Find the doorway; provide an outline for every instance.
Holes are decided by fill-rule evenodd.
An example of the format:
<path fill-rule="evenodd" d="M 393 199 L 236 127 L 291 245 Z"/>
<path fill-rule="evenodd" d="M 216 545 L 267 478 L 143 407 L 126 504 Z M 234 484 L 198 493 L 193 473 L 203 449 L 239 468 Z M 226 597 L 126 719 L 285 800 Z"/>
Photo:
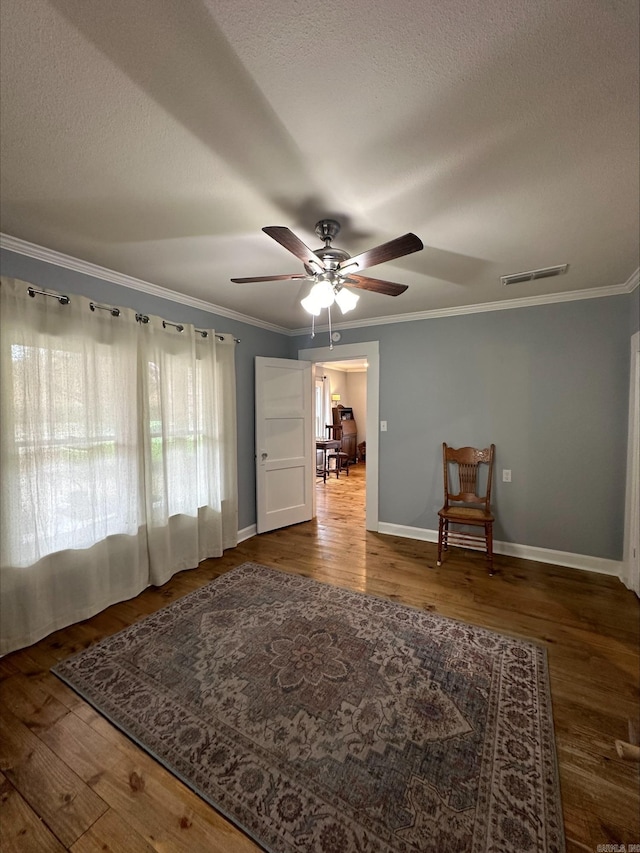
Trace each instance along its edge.
<path fill-rule="evenodd" d="M 640 448 L 640 332 L 636 332 L 631 338 L 631 355 L 628 436 L 627 473 L 625 508 L 625 525 L 622 581 L 640 597 Z"/>
<path fill-rule="evenodd" d="M 329 369 L 332 362 L 341 362 L 357 359 L 365 359 L 367 363 L 366 380 L 366 418 L 365 416 L 367 450 L 366 485 L 365 491 L 366 499 L 365 524 L 366 530 L 377 532 L 379 522 L 378 511 L 378 436 L 379 400 L 379 350 L 377 341 L 337 346 L 305 349 L 298 351 L 298 359 L 312 362 L 315 365 L 322 363 Z"/>
<path fill-rule="evenodd" d="M 366 471 L 365 461 L 366 449 L 366 386 L 368 362 L 363 358 L 338 361 L 322 362 L 315 365 L 316 373 L 315 381 L 316 387 L 316 437 L 322 439 L 340 439 L 341 449 L 346 455 L 342 457 L 341 467 L 347 463 L 345 477 L 340 477 L 340 472 L 329 480 L 339 480 L 353 493 L 354 501 L 357 492 L 362 503 L 362 524 L 364 528 L 364 518 Z M 317 501 L 318 516 L 323 505 L 329 506 L 333 501 Z M 318 462 L 322 463 L 324 452 L 318 451 Z M 336 496 L 337 490 L 329 487 L 328 494 Z M 350 485 L 358 480 L 358 490 Z"/>

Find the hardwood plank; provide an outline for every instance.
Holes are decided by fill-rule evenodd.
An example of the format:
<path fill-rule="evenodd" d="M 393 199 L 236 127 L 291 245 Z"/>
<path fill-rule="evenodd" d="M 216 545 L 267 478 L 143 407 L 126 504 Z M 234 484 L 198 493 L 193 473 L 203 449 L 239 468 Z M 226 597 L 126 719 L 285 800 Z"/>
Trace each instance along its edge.
<path fill-rule="evenodd" d="M 0 682 L 6 678 L 19 673 L 20 669 L 12 656 L 5 656 L 0 659 Z"/>
<path fill-rule="evenodd" d="M 9 711 L 3 707 L 0 714 L 0 769 L 29 805 L 45 822 L 58 839 L 68 847 L 106 810 L 106 804 L 59 758 L 34 734 Z"/>
<path fill-rule="evenodd" d="M 154 853 L 155 848 L 148 844 L 114 809 L 108 809 L 71 847 L 72 853 Z"/>
<path fill-rule="evenodd" d="M 617 837 L 617 843 L 638 843 L 634 824 L 638 819 L 638 784 L 631 771 L 621 767 L 609 767 L 611 762 L 597 752 L 580 749 L 561 740 L 557 745 L 558 757 L 561 762 L 561 784 L 563 793 L 567 787 L 569 792 L 564 801 L 564 805 L 579 804 L 584 818 L 590 823 L 594 820 L 620 827 L 630 827 L 624 834 L 624 838 Z M 597 802 L 602 798 L 615 803 L 615 809 L 607 814 L 601 814 Z M 594 788 L 589 783 L 593 778 L 598 778 L 598 788 Z"/>
<path fill-rule="evenodd" d="M 36 645 L 22 651 L 14 653 L 15 659 L 20 661 L 20 667 L 16 672 L 27 677 L 29 681 L 41 688 L 42 692 L 55 699 L 66 708 L 71 710 L 84 702 L 79 695 L 50 672 L 50 668 L 58 661 L 45 654 L 41 654 L 42 650 L 40 646 Z M 5 701 L 9 701 L 9 692 L 5 692 Z"/>
<path fill-rule="evenodd" d="M 161 588 L 150 588 L 130 601 L 116 604 L 91 619 L 55 633 L 34 646 L 5 657 L 0 664 L 4 708 L 76 778 L 104 801 L 105 811 L 72 841 L 75 853 L 111 848 L 128 830 L 144 850 L 252 852 L 258 848 L 48 671 L 53 663 L 122 628 L 249 560 L 285 571 L 388 598 L 500 632 L 534 640 L 547 648 L 568 853 L 593 853 L 598 844 L 640 844 L 640 784 L 637 765 L 617 758 L 614 739 L 627 739 L 629 718 L 640 732 L 638 700 L 640 685 L 640 603 L 615 577 L 502 556 L 496 557 L 497 575 L 488 577 L 482 554 L 451 548 L 441 568 L 436 566 L 436 544 L 364 531 L 365 465 L 352 465 L 349 476 L 316 485 L 318 517 L 311 522 L 253 537 L 216 559 L 203 562 L 198 569 L 179 573 Z M 58 785 L 54 768 L 41 761 L 39 785 L 44 790 Z M 46 806 L 34 795 L 24 806 L 45 821 Z M 7 749 L 0 745 L 0 758 L 6 761 Z M 10 826 L 22 818 L 17 814 L 9 819 Z"/>
<path fill-rule="evenodd" d="M 35 678 L 19 674 L 0 683 L 0 702 L 30 729 L 35 730 L 42 728 L 46 728 L 68 713 L 68 708 L 64 705 Z"/>
<path fill-rule="evenodd" d="M 152 848 L 163 851 L 167 849 L 199 852 L 224 853 L 231 850 L 254 853 L 258 848 L 168 771 L 93 710 L 90 717 L 96 724 L 95 728 L 75 714 L 69 714 L 42 734 L 53 753 L 63 757 L 76 774 Z"/>
<path fill-rule="evenodd" d="M 49 830 L 38 816 L 29 806 L 5 776 L 0 773 L 0 849 L 5 853 L 50 853 L 64 853 L 65 848 Z"/>

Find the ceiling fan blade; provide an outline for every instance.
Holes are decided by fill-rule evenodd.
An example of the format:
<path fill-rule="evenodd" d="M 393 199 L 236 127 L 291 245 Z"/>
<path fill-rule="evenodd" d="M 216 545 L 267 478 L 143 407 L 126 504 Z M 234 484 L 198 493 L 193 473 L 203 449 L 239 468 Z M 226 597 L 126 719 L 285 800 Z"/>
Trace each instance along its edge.
<path fill-rule="evenodd" d="M 307 246 L 288 228 L 284 226 L 268 226 L 261 229 L 267 234 L 302 261 L 308 266 L 324 271 L 325 267 L 324 264 L 312 250 Z"/>
<path fill-rule="evenodd" d="M 344 284 L 348 287 L 354 287 L 371 291 L 391 296 L 398 296 L 409 288 L 407 285 L 400 284 L 358 275 L 350 275 L 345 279 Z"/>
<path fill-rule="evenodd" d="M 340 270 L 350 274 L 351 269 L 364 269 L 385 262 L 399 258 L 420 250 L 424 248 L 422 241 L 414 233 L 408 233 L 402 236 L 343 261 L 339 266 Z"/>
<path fill-rule="evenodd" d="M 307 280 L 310 278 L 305 274 L 295 274 L 293 275 L 280 275 L 256 277 L 232 278 L 231 282 L 240 284 L 258 282 L 294 280 Z"/>

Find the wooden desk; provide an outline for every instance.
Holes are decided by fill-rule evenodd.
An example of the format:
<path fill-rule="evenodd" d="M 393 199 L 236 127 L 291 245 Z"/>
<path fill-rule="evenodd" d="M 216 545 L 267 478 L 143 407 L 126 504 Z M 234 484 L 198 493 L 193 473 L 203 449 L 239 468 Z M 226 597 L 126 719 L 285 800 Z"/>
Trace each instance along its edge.
<path fill-rule="evenodd" d="M 322 477 L 323 482 L 326 482 L 326 479 L 329 472 L 327 466 L 327 450 L 339 450 L 341 442 L 335 439 L 328 439 L 326 440 L 316 440 L 316 450 L 323 452 L 323 462 L 322 467 L 318 467 L 316 463 L 316 477 Z"/>

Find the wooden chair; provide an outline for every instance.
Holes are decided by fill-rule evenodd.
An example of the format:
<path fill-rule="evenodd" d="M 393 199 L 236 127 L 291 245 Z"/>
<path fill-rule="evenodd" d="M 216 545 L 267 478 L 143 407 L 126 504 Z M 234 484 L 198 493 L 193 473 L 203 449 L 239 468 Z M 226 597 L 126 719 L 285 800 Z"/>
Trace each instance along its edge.
<path fill-rule="evenodd" d="M 349 468 L 350 462 L 348 453 L 341 451 L 336 451 L 328 455 L 328 463 L 334 460 L 335 464 L 334 468 L 331 468 L 330 463 L 328 467 L 329 473 L 335 473 L 337 478 L 339 478 L 340 472 L 345 469 L 348 477 L 349 473 Z"/>
<path fill-rule="evenodd" d="M 341 472 L 345 468 L 348 476 L 349 474 L 349 455 L 340 448 L 338 448 L 330 453 L 327 458 L 328 468 L 328 473 L 335 473 L 338 479 Z M 342 440 L 343 429 L 342 424 L 327 424 L 326 427 L 328 435 L 330 439 Z M 332 469 L 329 462 L 334 461 L 334 466 Z"/>
<path fill-rule="evenodd" d="M 442 565 L 442 550 L 448 550 L 449 544 L 461 546 L 482 544 L 487 556 L 489 575 L 493 575 L 493 527 L 494 519 L 490 505 L 495 445 L 485 449 L 469 447 L 454 449 L 443 442 L 444 505 L 438 513 L 439 517 L 438 548 L 437 565 Z M 450 531 L 450 525 L 459 525 L 483 528 L 483 534 Z M 488 466 L 485 489 L 480 489 L 480 464 Z"/>

